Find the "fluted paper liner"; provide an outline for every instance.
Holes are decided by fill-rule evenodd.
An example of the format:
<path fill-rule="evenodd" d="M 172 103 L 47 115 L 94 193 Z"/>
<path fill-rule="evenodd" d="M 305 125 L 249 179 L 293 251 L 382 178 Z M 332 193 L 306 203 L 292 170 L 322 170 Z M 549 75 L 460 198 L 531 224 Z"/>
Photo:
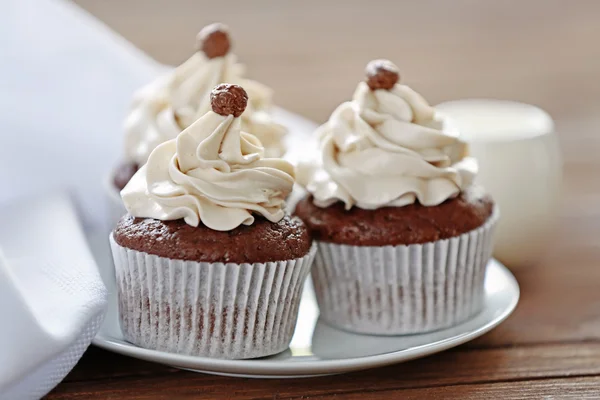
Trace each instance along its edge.
<path fill-rule="evenodd" d="M 345 330 L 361 333 L 386 335 L 423 333 L 453 326 L 468 319 L 482 310 L 484 301 L 484 281 L 487 264 L 491 256 L 493 244 L 492 239 L 494 227 L 500 213 L 495 209 L 492 216 L 479 228 L 456 237 L 420 245 L 394 246 L 357 246 L 318 242 L 318 250 L 311 273 L 322 319 L 327 323 Z"/>
<path fill-rule="evenodd" d="M 247 264 L 195 262 L 169 259 L 125 248 L 117 244 L 111 234 L 110 239 L 116 271 L 116 278 L 121 328 L 125 339 L 141 347 L 182 354 L 229 359 L 240 359 L 260 357 L 274 354 L 285 350 L 291 341 L 295 328 L 302 289 L 316 252 L 315 244 L 304 258 L 275 262 Z"/>

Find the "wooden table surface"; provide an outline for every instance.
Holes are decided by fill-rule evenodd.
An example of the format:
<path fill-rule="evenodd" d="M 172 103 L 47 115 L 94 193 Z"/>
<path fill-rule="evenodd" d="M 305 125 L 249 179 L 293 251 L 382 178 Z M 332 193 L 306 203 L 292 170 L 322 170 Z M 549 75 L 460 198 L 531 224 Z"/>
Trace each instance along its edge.
<path fill-rule="evenodd" d="M 350 97 L 367 61 L 376 57 L 390 58 L 400 66 L 403 78 L 433 103 L 460 97 L 491 97 L 515 99 L 540 105 L 555 117 L 565 160 L 564 194 L 560 228 L 543 261 L 515 272 L 523 293 L 518 308 L 504 324 L 475 341 L 446 352 L 404 364 L 338 376 L 290 380 L 257 380 L 230 378 L 190 373 L 117 355 L 92 347 L 63 383 L 50 394 L 48 399 L 125 399 L 238 398 L 242 399 L 327 398 L 369 399 L 382 398 L 551 398 L 600 398 L 600 157 L 600 0 L 539 0 L 481 1 L 473 0 L 367 1 L 222 1 L 76 0 L 83 6 L 145 51 L 164 62 L 177 64 L 189 56 L 197 29 L 218 19 L 231 25 L 235 38 L 235 51 L 247 65 L 251 76 L 274 87 L 278 104 L 314 120 L 323 122 L 338 103 Z"/>

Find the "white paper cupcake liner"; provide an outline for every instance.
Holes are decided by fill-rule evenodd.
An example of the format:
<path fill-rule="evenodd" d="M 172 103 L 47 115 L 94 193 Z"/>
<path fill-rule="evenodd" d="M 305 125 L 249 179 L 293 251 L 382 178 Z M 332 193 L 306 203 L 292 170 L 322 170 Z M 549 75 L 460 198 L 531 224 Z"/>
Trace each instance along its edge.
<path fill-rule="evenodd" d="M 121 217 L 127 213 L 126 209 L 121 198 L 119 189 L 113 184 L 113 173 L 105 178 L 104 186 L 105 198 L 106 200 L 107 216 L 106 226 L 110 232 L 117 224 Z"/>
<path fill-rule="evenodd" d="M 322 242 L 318 242 L 318 250 L 311 273 L 322 320 L 341 329 L 359 333 L 388 335 L 421 333 L 440 329 L 455 325 L 472 317 L 482 309 L 484 300 L 484 281 L 487 264 L 491 256 L 493 244 L 492 236 L 499 213 L 496 208 L 487 222 L 480 227 L 457 237 L 419 245 L 373 247 L 344 245 Z"/>
<path fill-rule="evenodd" d="M 188 355 L 230 359 L 241 359 L 267 356 L 283 351 L 289 346 L 295 328 L 302 289 L 317 250 L 314 244 L 305 257 L 286 261 L 248 264 L 192 262 L 165 258 L 125 248 L 117 244 L 111 234 L 110 239 L 115 266 L 121 328 L 126 339 L 141 347 Z"/>

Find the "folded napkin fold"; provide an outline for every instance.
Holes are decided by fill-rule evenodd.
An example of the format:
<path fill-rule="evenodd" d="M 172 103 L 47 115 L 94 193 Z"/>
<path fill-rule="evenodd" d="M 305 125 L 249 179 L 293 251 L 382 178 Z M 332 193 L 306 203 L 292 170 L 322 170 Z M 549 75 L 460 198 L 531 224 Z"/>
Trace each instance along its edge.
<path fill-rule="evenodd" d="M 106 304 L 107 293 L 87 244 L 72 204 L 65 193 L 29 198 L 0 210 L 0 246 L 4 252 L 0 259 L 0 399 L 35 399 L 44 395 L 63 379 L 79 359 L 95 335 L 102 321 Z"/>
<path fill-rule="evenodd" d="M 58 187 L 67 187 L 75 194 L 84 224 L 88 227 L 101 226 L 106 219 L 104 193 L 102 183 L 121 155 L 122 141 L 122 125 L 134 91 L 157 76 L 164 68 L 109 28 L 70 1 L 58 0 L 2 0 L 0 16 L 0 87 L 0 139 L 0 181 L 9 189 L 0 191 L 0 205 L 36 191 L 52 190 Z"/>

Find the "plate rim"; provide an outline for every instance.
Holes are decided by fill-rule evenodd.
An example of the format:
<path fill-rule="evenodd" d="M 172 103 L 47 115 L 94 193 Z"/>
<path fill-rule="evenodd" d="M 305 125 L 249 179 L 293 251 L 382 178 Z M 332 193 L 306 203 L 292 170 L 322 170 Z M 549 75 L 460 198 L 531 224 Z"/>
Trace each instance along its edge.
<path fill-rule="evenodd" d="M 515 309 L 519 301 L 520 295 L 520 289 L 516 278 L 505 266 L 495 259 L 491 259 L 488 268 L 497 268 L 504 275 L 514 293 L 512 299 L 500 313 L 483 325 L 464 333 L 422 345 L 385 353 L 350 358 L 326 360 L 316 359 L 312 356 L 306 356 L 307 361 L 297 362 L 289 362 L 285 360 L 228 360 L 177 354 L 142 348 L 115 338 L 99 334 L 92 340 L 92 344 L 109 351 L 143 360 L 196 371 L 200 372 L 211 373 L 241 374 L 245 376 L 296 377 L 304 375 L 310 376 L 342 373 L 379 367 L 407 361 L 437 353 L 468 342 L 489 332 L 507 319 Z M 471 319 L 456 326 L 472 323 Z"/>

